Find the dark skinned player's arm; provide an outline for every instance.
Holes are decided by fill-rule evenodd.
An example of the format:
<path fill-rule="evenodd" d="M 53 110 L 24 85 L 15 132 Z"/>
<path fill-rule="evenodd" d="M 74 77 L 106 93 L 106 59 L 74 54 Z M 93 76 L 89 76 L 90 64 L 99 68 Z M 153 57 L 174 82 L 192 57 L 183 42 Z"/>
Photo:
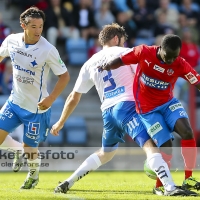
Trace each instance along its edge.
<path fill-rule="evenodd" d="M 200 91 L 200 83 L 196 84 L 198 85 L 195 85 L 198 90 Z"/>
<path fill-rule="evenodd" d="M 103 71 L 103 70 L 107 70 L 107 71 L 119 68 L 119 67 L 124 65 L 124 64 L 121 59 L 122 58 L 118 57 L 112 60 L 108 63 L 105 65 L 99 67 L 99 69 Z"/>

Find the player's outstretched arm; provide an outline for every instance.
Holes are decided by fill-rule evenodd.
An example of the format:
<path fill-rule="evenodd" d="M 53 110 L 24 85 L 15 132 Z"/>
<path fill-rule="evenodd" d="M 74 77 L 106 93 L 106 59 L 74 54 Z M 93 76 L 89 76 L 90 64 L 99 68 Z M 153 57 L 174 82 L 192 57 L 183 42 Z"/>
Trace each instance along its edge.
<path fill-rule="evenodd" d="M 58 76 L 59 78 L 53 90 L 48 97 L 45 98 L 41 100 L 38 104 L 38 109 L 44 110 L 49 108 L 53 103 L 59 95 L 60 95 L 67 85 L 70 79 L 70 76 L 68 72 L 66 72 L 63 74 Z"/>
<path fill-rule="evenodd" d="M 62 113 L 59 120 L 53 125 L 51 129 L 51 133 L 56 136 L 60 135 L 58 134 L 59 130 L 61 130 L 63 127 L 65 122 L 74 110 L 78 104 L 81 98 L 82 94 L 74 91 L 72 91 L 66 100 Z"/>
<path fill-rule="evenodd" d="M 124 64 L 121 59 L 122 58 L 118 57 L 114 59 L 104 65 L 97 67 L 101 70 L 99 71 L 107 70 L 105 71 L 113 70 L 119 68 L 119 67 L 124 65 Z"/>

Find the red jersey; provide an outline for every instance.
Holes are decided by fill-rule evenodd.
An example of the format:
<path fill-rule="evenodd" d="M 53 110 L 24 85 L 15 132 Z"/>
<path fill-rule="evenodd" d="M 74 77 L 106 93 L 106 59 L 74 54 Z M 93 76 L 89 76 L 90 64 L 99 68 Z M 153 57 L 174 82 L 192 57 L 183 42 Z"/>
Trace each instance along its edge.
<path fill-rule="evenodd" d="M 133 87 L 133 93 L 135 98 L 136 104 L 136 108 L 138 113 L 146 113 L 156 108 L 157 107 L 162 105 L 169 101 L 173 98 L 173 91 L 175 83 L 178 77 L 181 77 L 188 81 L 190 84 L 197 85 L 200 81 L 200 76 L 184 59 L 179 56 L 172 64 L 166 64 L 160 60 L 159 60 L 157 56 L 158 46 L 152 46 L 140 45 L 129 50 L 122 54 L 121 57 L 122 60 L 125 65 L 136 64 L 138 63 L 138 67 L 135 76 Z"/>

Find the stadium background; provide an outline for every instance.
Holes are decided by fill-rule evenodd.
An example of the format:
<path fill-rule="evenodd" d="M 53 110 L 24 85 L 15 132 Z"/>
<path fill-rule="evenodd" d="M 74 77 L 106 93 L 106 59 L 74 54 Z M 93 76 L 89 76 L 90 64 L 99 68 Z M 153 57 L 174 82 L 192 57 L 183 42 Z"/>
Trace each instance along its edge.
<path fill-rule="evenodd" d="M 56 46 L 59 51 L 64 62 L 65 62 L 70 73 L 71 79 L 69 84 L 63 93 L 52 106 L 52 116 L 51 125 L 59 118 L 66 98 L 72 90 L 82 64 L 94 53 L 101 49 L 97 41 L 97 37 L 101 25 L 106 22 L 117 22 L 125 27 L 130 37 L 125 46 L 132 47 L 143 43 L 148 45 L 159 44 L 161 36 L 168 33 L 174 33 L 180 35 L 185 45 L 185 51 L 181 53 L 190 61 L 198 72 L 199 70 L 199 46 L 200 42 L 199 38 L 200 10 L 200 1 L 196 0 L 162 0 L 158 1 L 152 0 L 147 0 L 144 6 L 145 0 L 61 0 L 61 7 L 69 11 L 72 18 L 75 18 L 76 13 L 80 4 L 85 4 L 93 19 L 91 26 L 94 30 L 87 35 L 81 35 L 82 28 L 74 23 L 74 27 L 78 29 L 81 36 L 75 39 L 63 36 L 56 39 Z M 100 102 L 94 87 L 87 95 L 83 95 L 80 103 L 70 118 L 66 123 L 59 137 L 56 138 L 50 135 L 45 143 L 41 144 L 41 148 L 46 147 L 50 148 L 54 151 L 59 152 L 63 147 L 67 153 L 78 148 L 79 150 L 75 160 L 71 159 L 68 170 L 75 170 L 78 165 L 91 153 L 96 150 L 101 146 L 102 123 L 100 107 Z M 31 5 L 36 5 L 45 11 L 49 5 L 49 0 L 31 0 L 27 1 L 19 0 L 0 0 L 0 13 L 2 20 L 0 18 L 0 43 L 5 36 L 11 33 L 21 32 L 19 21 L 19 16 L 22 11 Z M 190 87 L 186 82 L 179 80 L 174 92 L 176 97 L 180 99 L 189 114 L 192 126 L 194 130 L 198 146 L 200 146 L 200 123 L 197 122 L 200 117 L 200 94 L 194 87 Z M 120 145 L 120 151 L 111 163 L 101 167 L 106 170 L 111 169 L 122 170 L 141 169 L 145 156 L 138 146 L 127 137 L 125 143 Z M 0 90 L 1 94 L 0 99 L 0 107 L 4 103 L 10 91 L 11 79 L 10 60 L 6 60 L 0 66 Z M 182 169 L 179 140 L 181 140 L 175 133 L 174 150 L 178 158 L 173 160 L 172 168 Z M 11 135 L 21 142 L 23 127 L 20 127 Z M 106 20 L 99 20 L 97 13 L 100 17 L 100 10 L 104 10 L 105 16 L 112 14 L 113 18 L 106 18 Z M 50 92 L 56 80 L 56 77 L 50 74 L 49 81 L 49 90 Z M 53 159 L 47 161 L 55 165 L 57 160 Z M 46 38 L 48 27 L 44 28 L 44 35 Z M 199 169 L 200 159 L 198 156 L 197 169 Z M 139 162 L 133 162 L 131 158 L 134 154 L 134 160 Z M 58 166 L 52 166 L 56 171 Z M 161 6 L 160 1 L 165 5 Z M 165 8 L 165 12 L 160 12 Z M 2 159 L 1 163 L 6 161 Z M 9 170 L 9 167 L 3 170 Z M 65 170 L 60 166 L 61 170 Z M 168 1 L 168 6 L 165 6 Z M 191 36 L 188 32 L 192 33 Z"/>

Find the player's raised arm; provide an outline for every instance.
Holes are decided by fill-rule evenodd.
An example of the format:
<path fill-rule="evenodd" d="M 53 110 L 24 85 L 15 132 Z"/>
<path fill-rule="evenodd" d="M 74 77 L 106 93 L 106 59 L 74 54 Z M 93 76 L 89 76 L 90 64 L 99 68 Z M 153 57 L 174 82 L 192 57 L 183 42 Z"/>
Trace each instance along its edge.
<path fill-rule="evenodd" d="M 41 100 L 38 104 L 38 109 L 43 110 L 45 110 L 49 108 L 57 98 L 60 95 L 67 85 L 70 79 L 70 75 L 69 75 L 68 71 L 66 72 L 65 73 L 58 76 L 58 80 L 53 90 L 48 97 L 45 98 Z"/>
<path fill-rule="evenodd" d="M 118 57 L 112 60 L 106 64 L 102 66 L 97 67 L 102 71 L 105 70 L 107 71 L 119 68 L 119 67 L 124 65 L 124 64 L 121 59 L 122 58 Z"/>

